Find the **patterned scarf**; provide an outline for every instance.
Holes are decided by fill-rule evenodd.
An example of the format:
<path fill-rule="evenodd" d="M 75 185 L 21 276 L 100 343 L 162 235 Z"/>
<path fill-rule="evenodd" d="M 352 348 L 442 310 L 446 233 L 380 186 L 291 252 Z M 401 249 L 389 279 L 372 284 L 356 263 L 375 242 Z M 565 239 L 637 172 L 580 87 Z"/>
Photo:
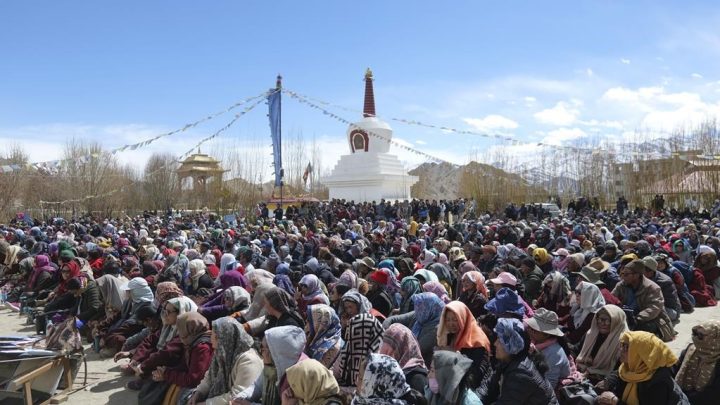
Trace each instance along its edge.
<path fill-rule="evenodd" d="M 682 364 L 676 377 L 678 383 L 685 392 L 702 391 L 708 384 L 714 380 L 715 376 L 716 365 L 720 359 L 720 321 L 713 320 L 705 322 L 693 328 L 692 342 L 688 347 Z"/>
<path fill-rule="evenodd" d="M 232 372 L 236 359 L 252 347 L 253 343 L 252 337 L 245 332 L 241 324 L 232 318 L 228 317 L 223 317 L 213 322 L 213 330 L 218 340 L 218 344 L 217 348 L 213 354 L 212 360 L 208 372 L 208 379 L 210 383 L 208 398 L 212 398 L 222 395 L 231 391 L 233 378 L 232 377 Z"/>
<path fill-rule="evenodd" d="M 437 295 L 427 292 L 423 292 L 413 296 L 415 322 L 412 327 L 413 335 L 418 338 L 423 328 L 427 326 L 435 326 L 438 324 L 444 308 L 445 304 Z"/>
<path fill-rule="evenodd" d="M 341 327 L 340 320 L 335 312 L 330 306 L 322 304 L 317 304 L 308 306 L 307 313 L 309 336 L 312 340 L 308 344 L 305 352 L 311 358 L 322 362 L 326 367 L 330 367 L 335 359 L 335 355 L 331 355 L 326 358 L 325 357 L 328 352 L 338 352 L 341 344 Z"/>
<path fill-rule="evenodd" d="M 425 362 L 423 359 L 419 345 L 416 339 L 408 328 L 400 323 L 396 323 L 391 325 L 385 332 L 383 336 L 383 342 L 379 352 L 392 357 L 397 361 L 403 370 L 411 370 L 418 367 L 426 370 Z"/>
<path fill-rule="evenodd" d="M 402 279 L 401 288 L 403 298 L 400 304 L 400 314 L 406 313 L 411 311 L 412 297 L 416 294 L 422 292 L 422 288 L 418 279 L 413 276 L 409 276 Z"/>
<path fill-rule="evenodd" d="M 338 382 L 341 386 L 354 386 L 359 374 L 361 364 L 369 354 L 377 351 L 382 341 L 383 328 L 381 323 L 377 319 L 371 315 L 366 313 L 362 313 L 351 318 L 344 337 L 346 342 L 340 354 L 340 378 Z"/>
<path fill-rule="evenodd" d="M 365 369 L 365 373 L 362 380 L 362 386 L 353 400 L 351 404 L 355 405 L 376 404 L 407 404 L 405 400 L 400 399 L 411 390 L 406 381 L 403 371 L 395 359 L 389 356 L 374 353 L 369 355 Z"/>

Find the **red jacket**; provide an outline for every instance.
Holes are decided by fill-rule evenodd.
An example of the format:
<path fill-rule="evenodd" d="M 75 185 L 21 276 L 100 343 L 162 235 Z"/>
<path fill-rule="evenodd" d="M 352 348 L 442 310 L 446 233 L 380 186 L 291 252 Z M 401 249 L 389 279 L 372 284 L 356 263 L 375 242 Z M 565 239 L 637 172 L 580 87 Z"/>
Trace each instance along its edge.
<path fill-rule="evenodd" d="M 184 352 L 184 361 L 179 366 L 166 370 L 164 376 L 166 381 L 181 387 L 196 387 L 202 380 L 211 363 L 213 353 L 213 349 L 210 342 L 202 342 L 196 344 L 192 347 Z"/>

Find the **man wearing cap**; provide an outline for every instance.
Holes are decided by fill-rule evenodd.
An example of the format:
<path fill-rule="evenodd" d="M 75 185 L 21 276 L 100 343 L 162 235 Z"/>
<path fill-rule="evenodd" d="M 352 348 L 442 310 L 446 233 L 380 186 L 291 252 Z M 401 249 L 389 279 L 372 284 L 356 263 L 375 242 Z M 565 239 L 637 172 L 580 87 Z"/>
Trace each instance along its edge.
<path fill-rule="evenodd" d="M 642 259 L 645 269 L 644 276 L 657 284 L 661 289 L 664 300 L 665 310 L 671 320 L 675 323 L 679 322 L 679 317 L 682 309 L 675 285 L 670 277 L 658 271 L 657 270 L 658 263 L 652 256 L 647 256 Z"/>
<path fill-rule="evenodd" d="M 629 327 L 633 330 L 652 332 L 664 341 L 670 341 L 675 337 L 675 332 L 672 327 L 672 322 L 665 311 L 663 295 L 659 286 L 644 276 L 645 266 L 642 260 L 636 259 L 624 266 L 620 274 L 622 281 L 614 288 L 613 293 L 622 303 L 622 308 L 626 311 Z"/>
<path fill-rule="evenodd" d="M 526 320 L 528 333 L 537 351 L 543 352 L 548 369 L 544 376 L 548 381 L 553 389 L 557 387 L 559 382 L 570 374 L 570 365 L 566 352 L 557 340 L 564 337 L 564 333 L 560 330 L 558 317 L 556 313 L 540 307 L 534 314 L 533 317 Z"/>
<path fill-rule="evenodd" d="M 368 257 L 364 257 L 361 259 L 359 259 L 354 262 L 353 265 L 355 271 L 361 278 L 365 278 L 368 273 L 372 271 L 375 267 L 375 262 L 372 258 Z"/>

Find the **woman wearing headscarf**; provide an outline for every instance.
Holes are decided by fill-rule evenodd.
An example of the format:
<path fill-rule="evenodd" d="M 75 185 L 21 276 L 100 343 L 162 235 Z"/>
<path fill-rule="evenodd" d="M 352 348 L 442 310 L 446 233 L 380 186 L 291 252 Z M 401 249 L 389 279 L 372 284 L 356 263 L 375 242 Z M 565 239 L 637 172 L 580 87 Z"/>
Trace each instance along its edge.
<path fill-rule="evenodd" d="M 476 318 L 487 313 L 485 309 L 485 305 L 488 301 L 488 293 L 484 276 L 478 271 L 472 270 L 464 273 L 461 277 L 461 282 L 460 286 L 461 292 L 458 300 L 464 303 L 470 310 L 475 318 Z"/>
<path fill-rule="evenodd" d="M 177 334 L 183 344 L 184 350 L 181 363 L 173 367 L 159 367 L 151 374 L 154 382 L 165 382 L 170 385 L 164 399 L 163 405 L 185 404 L 191 392 L 202 380 L 212 361 L 213 351 L 209 326 L 207 319 L 197 312 L 193 311 L 177 316 Z M 144 403 L 140 397 L 138 403 Z"/>
<path fill-rule="evenodd" d="M 714 280 L 718 278 L 718 274 L 720 270 L 717 265 L 717 257 L 715 252 L 709 247 L 705 245 L 698 246 L 698 254 L 693 264 L 692 277 L 688 285 L 690 291 L 696 302 L 695 306 L 699 307 L 716 306 L 717 302 L 716 298 L 718 294 L 713 287 Z"/>
<path fill-rule="evenodd" d="M 470 359 L 457 352 L 445 350 L 437 350 L 433 356 L 433 365 L 430 375 L 430 380 L 424 391 L 428 400 L 429 405 L 483 405 L 476 393 L 467 386 L 469 373 L 472 363 Z"/>
<path fill-rule="evenodd" d="M 307 321 L 306 325 L 307 343 L 305 350 L 306 355 L 311 358 L 321 362 L 324 366 L 330 368 L 335 361 L 339 353 L 342 346 L 341 331 L 342 329 L 339 317 L 330 306 L 323 304 L 308 305 L 307 312 Z"/>
<path fill-rule="evenodd" d="M 232 287 L 240 287 L 246 290 L 248 285 L 248 283 L 244 276 L 239 272 L 235 270 L 226 272 L 218 278 L 220 281 L 220 287 L 215 293 L 209 296 L 207 300 L 200 307 L 198 311 L 205 316 L 208 320 L 210 322 L 221 317 L 229 315 L 228 309 L 225 303 L 225 291 Z"/>
<path fill-rule="evenodd" d="M 476 388 L 481 386 L 485 378 L 489 376 L 491 368 L 490 361 L 490 343 L 486 335 L 475 319 L 466 305 L 459 301 L 453 301 L 446 304 L 441 315 L 437 332 L 437 345 L 442 348 L 446 348 L 459 352 L 473 361 L 473 375 L 470 379 L 470 387 Z"/>
<path fill-rule="evenodd" d="M 51 265 L 49 258 L 45 255 L 39 255 L 35 257 L 31 275 L 25 289 L 26 294 L 32 293 L 33 297 L 37 299 L 43 299 L 49 292 L 51 290 L 55 288 L 57 284 L 56 277 L 56 273 L 57 269 Z"/>
<path fill-rule="evenodd" d="M 552 257 L 545 248 L 537 248 L 533 250 L 532 254 L 538 267 L 542 270 L 545 275 L 551 272 L 553 268 L 553 262 Z"/>
<path fill-rule="evenodd" d="M 450 266 L 446 264 L 439 263 L 435 263 L 430 265 L 427 269 L 431 271 L 437 275 L 438 281 L 444 288 L 447 292 L 449 296 L 452 296 L 453 291 L 451 286 L 454 286 L 456 281 L 452 274 Z"/>
<path fill-rule="evenodd" d="M 428 371 L 421 353 L 419 345 L 410 329 L 403 325 L 397 323 L 392 325 L 385 331 L 379 353 L 393 357 L 398 363 L 402 369 L 406 380 L 409 386 L 419 392 L 423 392 L 428 382 Z"/>
<path fill-rule="evenodd" d="M 450 302 L 451 300 L 444 286 L 440 282 L 434 281 L 428 281 L 422 285 L 423 292 L 430 292 L 435 294 L 446 304 Z"/>
<path fill-rule="evenodd" d="M 413 311 L 414 307 L 412 298 L 414 295 L 422 292 L 422 288 L 420 283 L 418 279 L 413 276 L 407 276 L 402 280 L 400 293 L 401 297 L 401 300 L 398 313 L 403 314 Z"/>
<path fill-rule="evenodd" d="M 276 287 L 271 282 L 269 283 L 264 282 L 254 287 L 252 293 L 252 299 L 249 307 L 238 314 L 237 313 L 232 315 L 234 317 L 241 323 L 246 323 L 265 316 L 265 294 L 271 289 Z"/>
<path fill-rule="evenodd" d="M 180 297 L 172 298 L 165 302 L 161 310 L 162 327 L 156 332 L 147 337 L 136 349 L 131 358 L 130 364 L 135 366 L 136 373 L 143 379 L 148 376 L 159 367 L 176 365 L 182 356 L 183 346 L 177 332 L 177 320 L 179 316 L 188 312 L 195 312 L 198 308 L 190 298 L 182 296 Z M 127 387 L 131 389 L 138 389 L 143 388 L 144 380 L 140 379 L 128 383 Z"/>
<path fill-rule="evenodd" d="M 200 259 L 194 259 L 189 262 L 190 276 L 190 284 L 188 290 L 188 295 L 204 297 L 209 295 L 212 293 L 213 281 L 209 274 L 207 274 L 205 263 Z"/>
<path fill-rule="evenodd" d="M 550 310 L 556 313 L 561 320 L 561 324 L 570 311 L 570 305 L 571 291 L 569 281 L 560 271 L 553 271 L 546 276 L 542 284 L 542 293 L 538 299 L 537 306 Z"/>
<path fill-rule="evenodd" d="M 707 405 L 716 404 L 720 395 L 720 321 L 711 320 L 692 327 L 692 341 L 682 353 L 677 364 L 677 372 L 675 379 L 693 405 Z"/>
<path fill-rule="evenodd" d="M 305 405 L 341 405 L 342 403 L 339 394 L 339 387 L 331 371 L 326 368 L 323 364 L 313 359 L 308 359 L 297 364 L 287 369 L 286 373 L 288 384 L 290 389 L 283 392 L 282 399 L 282 404 L 286 405 L 299 403 Z"/>
<path fill-rule="evenodd" d="M 354 386 L 360 373 L 360 362 L 364 360 L 369 354 L 377 351 L 382 341 L 383 328 L 381 323 L 373 316 L 368 313 L 361 313 L 351 318 L 347 328 L 344 333 L 344 337 L 345 343 L 333 368 L 333 371 L 338 383 L 342 387 Z"/>
<path fill-rule="evenodd" d="M 434 281 L 438 282 L 439 280 L 436 274 L 433 272 L 429 270 L 425 269 L 419 269 L 414 272 L 413 276 L 414 276 L 420 281 L 421 285 L 427 283 L 425 282 Z"/>
<path fill-rule="evenodd" d="M 606 304 L 601 292 L 596 285 L 586 282 L 580 282 L 575 289 L 575 302 L 571 307 L 571 316 L 568 325 L 566 337 L 569 343 L 575 345 L 581 343 L 587 332 L 591 327 L 595 314 Z"/>
<path fill-rule="evenodd" d="M 329 305 L 329 299 L 322 290 L 321 283 L 317 276 L 313 274 L 305 274 L 298 284 L 299 299 L 297 300 L 299 312 L 302 314 L 306 314 L 307 308 L 308 305 L 321 304 Z"/>
<path fill-rule="evenodd" d="M 628 330 L 625 313 L 620 307 L 613 305 L 604 305 L 595 315 L 590 329 L 584 340 L 583 345 L 576 360 L 578 370 L 585 373 L 588 379 L 595 384 L 606 377 L 619 366 L 620 350 L 620 336 Z"/>
<path fill-rule="evenodd" d="M 140 308 L 153 305 L 154 297 L 152 291 L 144 278 L 136 277 L 120 288 L 126 292 L 126 299 L 119 319 L 108 331 L 104 338 L 101 337 L 101 355 L 108 357 L 113 357 L 116 352 L 122 347 L 127 338 L 139 332 L 143 329 L 143 325 L 139 322 L 136 315 Z"/>
<path fill-rule="evenodd" d="M 339 315 L 343 328 L 346 328 L 350 319 L 359 314 L 369 314 L 372 308 L 372 306 L 368 299 L 357 290 L 351 289 L 342 296 L 341 301 L 341 311 Z"/>
<path fill-rule="evenodd" d="M 509 318 L 500 318 L 494 329 L 497 338 L 494 345 L 497 364 L 495 372 L 492 377 L 487 394 L 482 397 L 483 403 L 493 403 L 499 405 L 511 405 L 515 404 L 532 405 L 557 405 L 558 403 L 552 388 L 543 375 L 547 367 L 539 354 L 530 354 L 530 340 L 520 320 Z"/>
<path fill-rule="evenodd" d="M 263 360 L 253 347 L 253 338 L 245 332 L 241 324 L 229 317 L 224 317 L 216 320 L 212 324 L 211 344 L 214 350 L 209 369 L 198 386 L 190 401 L 190 405 L 203 402 L 207 405 L 220 405 L 229 404 L 233 398 L 252 385 L 263 371 Z"/>
<path fill-rule="evenodd" d="M 265 303 L 264 307 L 266 313 L 263 325 L 257 328 L 253 327 L 250 333 L 256 336 L 261 335 L 264 330 L 280 326 L 292 326 L 304 328 L 304 321 L 301 315 L 298 313 L 296 301 L 283 290 L 278 287 L 272 287 L 265 294 Z M 246 331 L 249 325 L 246 324 Z"/>
<path fill-rule="evenodd" d="M 356 380 L 357 389 L 356 394 L 351 403 L 353 405 L 377 404 L 410 405 L 425 403 L 424 399 L 419 392 L 412 390 L 405 380 L 403 372 L 396 360 L 389 356 L 373 353 L 361 361 L 361 365 L 364 371 L 359 373 Z"/>
<path fill-rule="evenodd" d="M 262 373 L 252 385 L 235 397 L 235 401 L 243 400 L 250 404 L 277 405 L 281 404 L 281 395 L 289 387 L 286 377 L 286 372 L 288 368 L 306 358 L 303 353 L 306 341 L 304 331 L 298 327 L 290 326 L 282 326 L 267 330 L 261 344 L 261 353 L 264 365 Z"/>
<path fill-rule="evenodd" d="M 413 296 L 414 306 L 414 322 L 412 325 L 411 330 L 419 345 L 423 359 L 427 367 L 431 364 L 434 349 L 437 345 L 437 337 L 438 327 L 445 305 L 435 294 L 425 292 Z"/>
<path fill-rule="evenodd" d="M 104 316 L 93 324 L 93 337 L 103 335 L 107 332 L 107 329 L 119 319 L 123 309 L 126 295 L 122 288 L 127 282 L 113 275 L 105 275 L 96 279 L 96 284 L 98 288 L 102 302 L 104 303 Z"/>
<path fill-rule="evenodd" d="M 284 274 L 280 274 L 275 276 L 273 280 L 273 284 L 282 289 L 292 297 L 295 297 L 296 291 L 291 280 L 288 276 Z"/>
<path fill-rule="evenodd" d="M 673 378 L 671 368 L 678 360 L 670 348 L 654 334 L 644 331 L 624 332 L 620 339 L 620 357 L 621 363 L 618 371 L 611 374 L 600 384 L 606 391 L 599 395 L 596 402 L 601 405 L 620 403 L 630 405 L 667 405 L 690 404 L 687 398 Z"/>

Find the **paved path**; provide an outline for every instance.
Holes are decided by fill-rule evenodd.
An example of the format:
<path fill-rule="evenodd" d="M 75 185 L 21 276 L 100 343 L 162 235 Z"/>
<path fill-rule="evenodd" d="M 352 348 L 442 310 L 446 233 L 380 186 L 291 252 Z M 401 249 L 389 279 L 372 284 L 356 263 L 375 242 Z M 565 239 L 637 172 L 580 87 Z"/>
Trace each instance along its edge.
<path fill-rule="evenodd" d="M 137 404 L 137 392 L 124 389 L 124 384 L 132 379 L 120 376 L 118 364 L 109 359 L 102 359 L 92 350 L 90 345 L 86 345 L 88 371 L 87 379 L 88 387 L 82 388 L 84 373 L 81 367 L 75 386 L 79 390 L 69 396 L 68 404 L 85 404 L 89 405 L 112 404 L 133 405 Z M 693 314 L 682 314 L 680 324 L 676 325 L 676 329 L 679 333 L 678 337 L 668 345 L 678 354 L 690 342 L 691 328 L 695 325 L 709 319 L 720 320 L 720 306 L 710 308 L 699 308 Z M 26 326 L 23 318 L 3 308 L 0 312 L 0 334 L 7 335 L 29 335 L 34 333 L 34 326 Z"/>

